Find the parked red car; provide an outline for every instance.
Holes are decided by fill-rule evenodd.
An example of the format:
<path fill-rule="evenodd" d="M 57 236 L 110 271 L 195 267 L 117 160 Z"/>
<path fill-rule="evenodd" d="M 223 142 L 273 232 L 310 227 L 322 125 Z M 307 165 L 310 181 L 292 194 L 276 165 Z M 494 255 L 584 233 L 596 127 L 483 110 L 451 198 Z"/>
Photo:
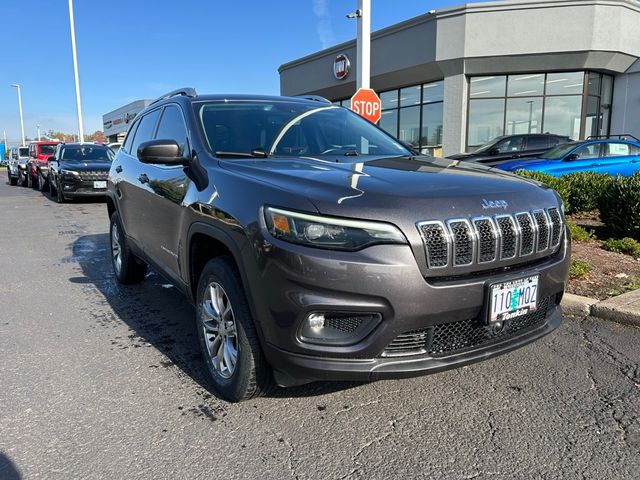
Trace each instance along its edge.
<path fill-rule="evenodd" d="M 27 182 L 28 187 L 37 188 L 43 191 L 48 187 L 47 183 L 48 173 L 48 158 L 55 154 L 56 146 L 61 142 L 57 141 L 34 141 L 29 143 L 29 160 L 27 166 L 28 175 Z"/>

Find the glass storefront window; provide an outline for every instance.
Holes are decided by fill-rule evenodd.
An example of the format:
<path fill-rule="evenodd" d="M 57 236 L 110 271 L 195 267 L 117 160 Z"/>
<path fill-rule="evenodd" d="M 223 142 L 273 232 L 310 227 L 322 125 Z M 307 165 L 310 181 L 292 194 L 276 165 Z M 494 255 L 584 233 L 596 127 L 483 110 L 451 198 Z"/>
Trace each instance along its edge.
<path fill-rule="evenodd" d="M 380 93 L 379 96 L 381 100 L 382 106 L 382 110 L 393 108 L 398 108 L 398 90 L 391 90 L 393 91 L 388 91 Z"/>
<path fill-rule="evenodd" d="M 543 121 L 544 123 L 544 131 L 555 134 L 568 136 L 574 139 L 580 138 L 582 96 L 559 96 L 555 97 L 547 97 L 545 101 L 545 109 Z"/>
<path fill-rule="evenodd" d="M 588 96 L 587 100 L 587 104 L 585 118 L 585 137 L 591 136 L 595 136 L 599 135 L 600 128 L 601 124 L 600 101 L 599 97 L 592 96 Z"/>
<path fill-rule="evenodd" d="M 421 145 L 431 147 L 443 144 L 442 143 L 443 117 L 443 105 L 442 102 L 436 103 L 423 105 L 422 110 Z"/>
<path fill-rule="evenodd" d="M 393 109 L 391 110 L 382 111 L 381 120 L 380 118 L 379 126 L 386 131 L 395 137 L 399 134 L 397 133 L 398 125 L 398 109 Z"/>
<path fill-rule="evenodd" d="M 546 95 L 562 95 L 577 94 L 581 95 L 583 92 L 584 72 L 567 72 L 563 73 L 551 73 L 547 74 L 546 87 Z"/>
<path fill-rule="evenodd" d="M 413 107 L 407 107 L 399 110 L 399 130 L 398 139 L 405 142 L 409 143 L 415 147 L 418 148 L 420 144 L 420 106 L 415 106 Z"/>
<path fill-rule="evenodd" d="M 425 84 L 422 87 L 423 103 L 442 102 L 444 97 L 444 82 L 442 81 Z"/>
<path fill-rule="evenodd" d="M 420 85 L 416 86 L 408 87 L 400 89 L 400 107 L 410 106 L 415 105 L 419 105 L 421 102 L 421 89 Z"/>
<path fill-rule="evenodd" d="M 531 74 L 529 75 L 510 75 L 508 78 L 508 96 L 526 96 L 543 95 L 544 91 L 544 82 L 545 74 Z"/>
<path fill-rule="evenodd" d="M 473 146 L 478 146 L 484 144 L 498 136 L 503 135 L 505 99 L 472 99 L 469 103 L 468 145 Z"/>
<path fill-rule="evenodd" d="M 588 92 L 588 95 L 593 95 L 600 96 L 600 90 L 601 80 L 602 74 L 592 72 L 588 74 L 588 84 L 587 88 Z"/>
<path fill-rule="evenodd" d="M 470 80 L 470 98 L 502 97 L 504 97 L 506 92 L 506 76 L 487 76 L 483 77 L 475 77 Z"/>
<path fill-rule="evenodd" d="M 528 98 L 508 98 L 507 103 L 505 133 L 506 135 L 519 134 L 541 133 L 542 125 L 542 117 L 543 97 L 530 97 Z"/>

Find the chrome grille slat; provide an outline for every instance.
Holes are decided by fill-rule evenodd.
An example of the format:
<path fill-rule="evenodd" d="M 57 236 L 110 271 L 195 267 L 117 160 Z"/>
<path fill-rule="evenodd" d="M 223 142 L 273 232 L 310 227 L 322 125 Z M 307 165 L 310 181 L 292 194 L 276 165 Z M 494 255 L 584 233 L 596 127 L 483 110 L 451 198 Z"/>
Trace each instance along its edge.
<path fill-rule="evenodd" d="M 453 254 L 453 262 L 454 266 L 461 266 L 470 265 L 474 262 L 475 252 L 475 236 L 469 221 L 465 219 L 448 220 L 447 225 L 452 236 Z"/>
<path fill-rule="evenodd" d="M 443 221 L 423 221 L 416 224 L 421 235 L 426 254 L 427 266 L 431 269 L 454 267 L 462 268 L 476 265 L 484 265 L 521 258 L 525 260 L 538 254 L 555 252 L 561 242 L 564 226 L 562 215 L 557 207 L 544 208 L 512 214 L 504 214 L 471 218 L 456 218 Z"/>

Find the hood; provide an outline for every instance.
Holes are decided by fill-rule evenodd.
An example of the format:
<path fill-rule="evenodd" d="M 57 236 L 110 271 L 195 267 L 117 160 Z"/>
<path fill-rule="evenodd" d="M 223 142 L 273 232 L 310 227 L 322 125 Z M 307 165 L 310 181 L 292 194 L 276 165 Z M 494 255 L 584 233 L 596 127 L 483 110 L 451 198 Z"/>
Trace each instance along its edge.
<path fill-rule="evenodd" d="M 375 219 L 388 219 L 403 218 L 411 224 L 418 220 L 476 216 L 528 210 L 536 206 L 554 206 L 559 203 L 553 191 L 536 183 L 496 169 L 454 160 L 425 157 L 368 157 L 366 161 L 347 160 L 343 157 L 330 158 L 289 157 L 248 160 L 222 160 L 222 167 L 307 198 L 323 214 Z"/>
<path fill-rule="evenodd" d="M 92 161 L 88 162 L 74 161 L 66 161 L 64 160 L 60 162 L 60 169 L 66 169 L 76 171 L 109 171 L 111 167 L 111 162 L 107 161 Z"/>
<path fill-rule="evenodd" d="M 499 169 L 507 171 L 516 171 L 521 169 L 532 170 L 537 170 L 544 166 L 545 167 L 549 167 L 549 162 L 553 162 L 554 160 L 545 159 L 540 157 L 529 157 L 500 163 L 498 166 Z"/>
<path fill-rule="evenodd" d="M 461 160 L 466 159 L 472 157 L 472 154 L 468 153 L 458 153 L 460 154 L 451 155 L 446 158 L 456 160 Z"/>

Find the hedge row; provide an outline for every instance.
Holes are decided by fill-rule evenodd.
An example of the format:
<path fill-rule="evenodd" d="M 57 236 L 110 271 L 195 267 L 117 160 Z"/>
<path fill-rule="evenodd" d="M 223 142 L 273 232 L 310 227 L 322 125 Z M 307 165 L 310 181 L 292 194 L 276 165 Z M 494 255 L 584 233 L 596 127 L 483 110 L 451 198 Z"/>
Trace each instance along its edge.
<path fill-rule="evenodd" d="M 532 179 L 545 184 L 557 191 L 565 203 L 565 210 L 569 213 L 584 212 L 599 209 L 601 219 L 614 234 L 620 237 L 631 237 L 640 240 L 640 171 L 629 177 L 615 176 L 590 172 L 579 172 L 556 177 L 540 172 L 521 170 L 516 173 L 524 177 Z"/>

